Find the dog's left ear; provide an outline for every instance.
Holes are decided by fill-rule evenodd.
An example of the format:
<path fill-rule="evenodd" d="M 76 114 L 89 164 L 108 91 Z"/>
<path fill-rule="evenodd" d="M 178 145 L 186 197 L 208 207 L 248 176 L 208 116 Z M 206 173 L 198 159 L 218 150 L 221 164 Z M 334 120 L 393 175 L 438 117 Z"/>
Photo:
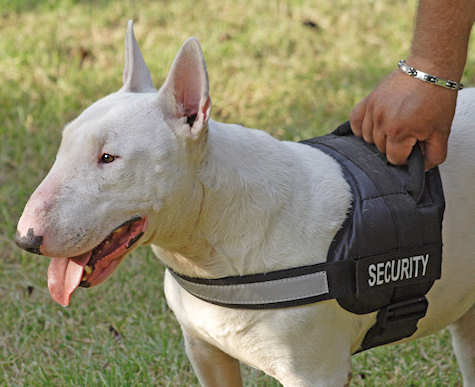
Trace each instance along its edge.
<path fill-rule="evenodd" d="M 211 108 L 211 100 L 209 96 L 209 87 L 208 76 L 202 50 L 197 39 L 193 38 L 189 38 L 183 45 L 175 58 L 168 76 L 160 92 L 165 98 L 166 108 L 166 112 L 176 118 L 181 119 L 185 123 L 182 128 L 185 135 L 193 139 L 199 138 L 202 133 L 206 131 Z"/>
<path fill-rule="evenodd" d="M 129 20 L 126 34 L 125 45 L 125 64 L 123 74 L 123 86 L 120 91 L 131 92 L 152 92 L 156 91 L 153 84 L 150 74 L 134 35 L 133 26 L 133 21 Z"/>

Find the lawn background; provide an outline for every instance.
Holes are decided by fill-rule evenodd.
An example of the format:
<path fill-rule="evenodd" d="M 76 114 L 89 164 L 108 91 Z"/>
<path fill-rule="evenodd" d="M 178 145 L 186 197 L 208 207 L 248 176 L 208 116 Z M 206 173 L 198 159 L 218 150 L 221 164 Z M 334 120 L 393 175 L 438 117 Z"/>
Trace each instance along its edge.
<path fill-rule="evenodd" d="M 408 57 L 416 1 L 325 0 L 251 1 L 72 1 L 0 0 L 0 370 L 0 385 L 104 385 L 118 386 L 141 385 L 185 386 L 198 384 L 185 355 L 179 328 L 163 297 L 162 284 L 163 266 L 154 258 L 149 248 L 142 248 L 127 258 L 113 278 L 97 288 L 77 291 L 69 308 L 62 308 L 49 298 L 46 281 L 47 259 L 20 251 L 12 241 L 16 223 L 29 196 L 47 172 L 54 159 L 62 127 L 95 100 L 121 87 L 124 37 L 127 20 L 134 17 L 136 35 L 157 87 L 162 83 L 173 58 L 184 40 L 193 35 L 201 41 L 208 67 L 214 119 L 263 129 L 282 139 L 297 140 L 325 133 L 347 119 L 354 104 L 370 92 L 401 58 Z M 461 385 L 461 378 L 451 351 L 448 331 L 404 345 L 379 348 L 354 357 L 352 386 L 408 386 Z M 278 386 L 277 382 L 257 371 L 243 366 L 246 386 Z M 472 47 L 463 80 L 467 85 L 475 82 L 475 51 Z"/>

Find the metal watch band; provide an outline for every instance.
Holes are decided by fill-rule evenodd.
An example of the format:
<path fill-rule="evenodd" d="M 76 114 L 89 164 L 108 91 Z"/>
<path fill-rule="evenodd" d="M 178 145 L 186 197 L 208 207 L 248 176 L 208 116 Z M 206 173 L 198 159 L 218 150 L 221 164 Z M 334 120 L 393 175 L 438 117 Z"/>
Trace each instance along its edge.
<path fill-rule="evenodd" d="M 429 83 L 446 88 L 457 91 L 463 89 L 464 85 L 455 81 L 447 80 L 438 77 L 424 72 L 408 65 L 404 59 L 401 59 L 398 63 L 398 68 L 405 73 L 412 77 L 416 78 L 425 82 Z"/>

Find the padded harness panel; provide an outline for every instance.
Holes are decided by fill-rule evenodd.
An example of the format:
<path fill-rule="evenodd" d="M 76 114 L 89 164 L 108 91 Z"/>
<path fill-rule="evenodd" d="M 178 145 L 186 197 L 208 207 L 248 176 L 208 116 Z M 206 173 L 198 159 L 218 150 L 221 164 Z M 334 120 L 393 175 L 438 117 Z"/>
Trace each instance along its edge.
<path fill-rule="evenodd" d="M 325 263 L 259 274 L 212 279 L 190 278 L 169 270 L 181 286 L 193 295 L 209 302 L 233 308 L 264 309 L 301 305 L 334 298 L 345 309 L 353 313 L 362 314 L 378 311 L 376 324 L 368 331 L 359 351 L 408 337 L 416 331 L 418 320 L 425 316 L 428 305 L 425 295 L 441 275 L 442 241 L 441 229 L 445 203 L 439 171 L 435 168 L 425 173 L 423 156 L 417 145 L 405 166 L 391 166 L 374 145 L 365 143 L 362 139 L 353 136 L 349 122 L 345 122 L 331 134 L 303 141 L 307 145 L 317 148 L 332 157 L 340 164 L 343 174 L 351 189 L 353 198 L 351 210 L 330 246 Z"/>
<path fill-rule="evenodd" d="M 428 292 L 435 279 L 440 278 L 441 272 L 442 239 L 441 228 L 445 203 L 438 167 L 424 174 L 424 162 L 420 148 L 416 146 L 408 161 L 408 166 L 391 166 L 374 145 L 367 144 L 360 138 L 352 135 L 351 127 L 348 122 L 329 135 L 308 140 L 302 142 L 319 149 L 336 159 L 340 164 L 345 178 L 352 190 L 353 200 L 351 212 L 331 244 L 327 257 L 327 262 L 335 262 L 351 259 L 354 263 L 354 271 L 352 291 L 337 298 L 341 306 L 354 313 L 367 313 L 372 312 L 393 301 L 399 299 L 398 292 L 404 292 L 401 288 L 415 284 L 422 289 L 421 296 Z"/>

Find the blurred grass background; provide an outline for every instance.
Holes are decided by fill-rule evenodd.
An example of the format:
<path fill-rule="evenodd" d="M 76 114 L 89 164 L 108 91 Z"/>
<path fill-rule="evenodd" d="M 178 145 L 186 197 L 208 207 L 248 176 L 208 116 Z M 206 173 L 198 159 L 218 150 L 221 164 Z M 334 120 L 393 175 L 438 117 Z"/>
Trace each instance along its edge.
<path fill-rule="evenodd" d="M 0 385 L 105 385 L 118 386 L 141 385 L 179 386 L 198 385 L 185 355 L 179 328 L 164 299 L 161 283 L 163 268 L 148 248 L 142 248 L 128 258 L 111 280 L 94 289 L 77 291 L 69 308 L 61 308 L 49 298 L 46 282 L 47 259 L 21 252 L 12 241 L 16 223 L 29 196 L 47 172 L 54 159 L 62 127 L 95 100 L 120 88 L 123 62 L 123 42 L 127 19 L 134 18 L 136 35 L 157 87 L 161 84 L 178 49 L 188 36 L 196 36 L 201 42 L 208 65 L 214 119 L 266 130 L 281 139 L 297 140 L 325 133 L 347 119 L 352 108 L 409 52 L 416 0 L 321 0 L 255 1 L 207 0 L 64 1 L 0 0 L 0 372 Z M 461 380 L 450 345 L 449 334 L 445 332 L 407 344 L 380 348 L 355 356 L 352 386 L 459 386 Z M 243 366 L 246 386 L 278 386 L 277 382 L 257 371 Z M 463 81 L 473 85 L 475 50 L 471 49 Z"/>

